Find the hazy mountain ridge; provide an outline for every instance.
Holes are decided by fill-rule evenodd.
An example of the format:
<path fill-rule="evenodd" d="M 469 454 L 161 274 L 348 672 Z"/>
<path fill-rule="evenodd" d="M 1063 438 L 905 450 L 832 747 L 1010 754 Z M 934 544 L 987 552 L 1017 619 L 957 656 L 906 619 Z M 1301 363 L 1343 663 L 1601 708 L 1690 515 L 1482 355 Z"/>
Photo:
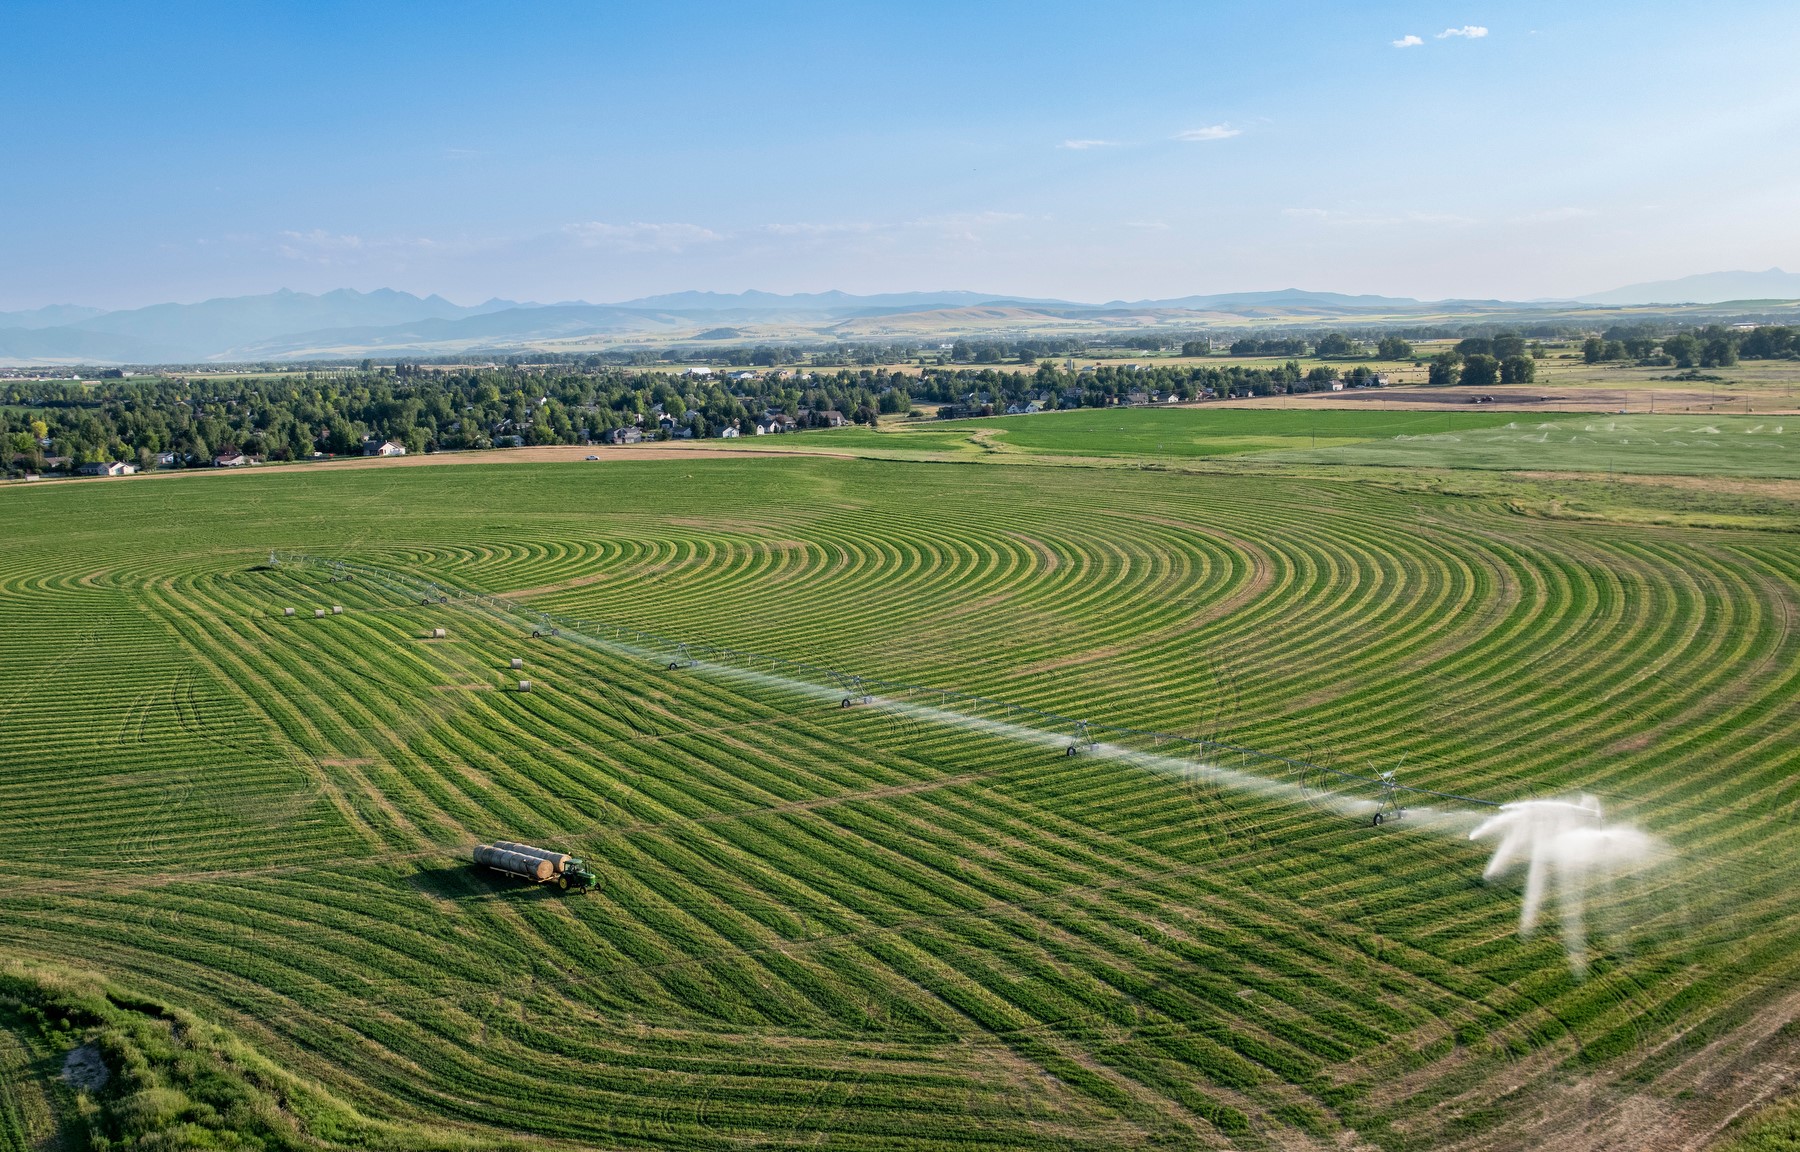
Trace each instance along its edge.
<path fill-rule="evenodd" d="M 1722 271 L 1630 285 L 1576 298 L 1583 303 L 1622 306 L 1688 303 L 1704 304 L 1759 300 L 1800 300 L 1800 273 L 1790 273 L 1773 267 L 1763 271 Z"/>
<path fill-rule="evenodd" d="M 112 311 L 63 304 L 0 315 L 0 361 L 19 363 L 183 363 L 340 358 L 368 355 L 428 356 L 628 345 L 657 346 L 718 337 L 716 330 L 731 328 L 743 342 L 892 339 L 924 341 L 971 337 L 1012 338 L 1056 334 L 1079 335 L 1146 329 L 1173 330 L 1260 324 L 1410 324 L 1448 322 L 1528 323 L 1559 314 L 1610 323 L 1608 310 L 1652 306 L 1668 294 L 1711 295 L 1721 300 L 1800 299 L 1800 276 L 1773 269 L 1763 273 L 1721 273 L 1626 287 L 1579 301 L 1421 300 L 1289 289 L 1094 303 L 961 291 L 878 293 L 674 292 L 607 304 L 572 301 L 548 305 L 493 299 L 472 307 L 386 288 L 368 292 L 342 289 L 317 295 L 290 291 Z"/>

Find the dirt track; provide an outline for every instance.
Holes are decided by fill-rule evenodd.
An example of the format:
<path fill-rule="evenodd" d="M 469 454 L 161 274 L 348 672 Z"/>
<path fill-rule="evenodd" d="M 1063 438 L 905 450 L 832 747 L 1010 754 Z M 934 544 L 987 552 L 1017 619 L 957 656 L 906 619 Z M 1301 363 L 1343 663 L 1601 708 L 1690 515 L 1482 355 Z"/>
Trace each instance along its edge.
<path fill-rule="evenodd" d="M 142 473 L 132 477 L 81 477 L 85 481 L 96 481 L 241 473 L 263 474 L 296 471 L 321 472 L 375 468 L 396 468 L 456 464 L 508 464 L 558 462 L 585 462 L 588 456 L 598 457 L 598 463 L 706 458 L 715 459 L 738 457 L 792 457 L 796 455 L 827 455 L 851 459 L 851 453 L 810 450 L 806 453 L 756 448 L 726 448 L 707 443 L 659 442 L 641 445 L 588 447 L 559 445 L 410 455 L 402 457 L 346 457 L 328 460 L 254 465 L 223 469 L 200 467 Z"/>

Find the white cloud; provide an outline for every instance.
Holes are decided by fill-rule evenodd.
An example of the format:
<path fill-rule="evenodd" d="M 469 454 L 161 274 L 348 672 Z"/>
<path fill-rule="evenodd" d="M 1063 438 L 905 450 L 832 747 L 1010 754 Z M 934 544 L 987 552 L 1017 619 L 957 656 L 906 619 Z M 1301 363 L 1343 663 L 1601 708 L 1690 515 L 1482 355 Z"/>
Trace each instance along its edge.
<path fill-rule="evenodd" d="M 363 259 L 375 259 L 398 255 L 403 259 L 407 253 L 420 253 L 445 247 L 441 242 L 425 237 L 385 237 L 367 238 L 354 234 L 338 234 L 315 228 L 309 231 L 285 230 L 274 235 L 272 247 L 275 252 L 286 259 L 321 265 L 344 264 Z M 225 236 L 226 242 L 262 247 L 270 243 L 268 239 L 254 234 Z"/>
<path fill-rule="evenodd" d="M 1394 213 L 1367 212 L 1313 207 L 1289 207 L 1281 210 L 1282 215 L 1291 219 L 1312 221 L 1329 225 L 1359 228 L 1388 228 L 1414 226 L 1466 226 L 1478 223 L 1473 218 L 1456 214 L 1413 211 Z"/>
<path fill-rule="evenodd" d="M 1408 34 L 1401 38 L 1391 41 L 1392 46 L 1396 48 L 1405 48 L 1423 45 L 1424 41 L 1418 35 Z"/>
<path fill-rule="evenodd" d="M 1466 25 L 1459 28 L 1448 28 L 1437 35 L 1436 39 L 1442 39 L 1454 37 L 1459 37 L 1471 39 L 1478 39 L 1487 36 L 1489 31 L 1485 26 Z"/>
<path fill-rule="evenodd" d="M 1511 222 L 1528 224 L 1549 223 L 1591 218 L 1599 215 L 1594 209 L 1574 206 L 1564 206 L 1541 210 L 1513 217 Z"/>
<path fill-rule="evenodd" d="M 1072 150 L 1086 150 L 1096 148 L 1119 146 L 1117 141 L 1098 139 L 1070 139 L 1062 141 L 1057 147 Z"/>
<path fill-rule="evenodd" d="M 1182 141 L 1199 142 L 1221 140 L 1239 135 L 1242 131 L 1225 124 L 1217 124 L 1183 131 L 1174 134 L 1173 139 Z"/>
<path fill-rule="evenodd" d="M 850 234 L 865 234 L 876 230 L 876 225 L 865 222 L 798 222 L 794 223 L 774 223 L 763 225 L 761 231 L 775 235 L 788 236 L 819 237 Z"/>
<path fill-rule="evenodd" d="M 725 238 L 718 233 L 699 225 L 688 223 L 658 223 L 636 222 L 621 224 L 598 222 L 585 222 L 566 226 L 563 231 L 585 247 L 602 247 L 630 251 L 650 251 L 677 252 L 690 247 L 719 241 Z"/>

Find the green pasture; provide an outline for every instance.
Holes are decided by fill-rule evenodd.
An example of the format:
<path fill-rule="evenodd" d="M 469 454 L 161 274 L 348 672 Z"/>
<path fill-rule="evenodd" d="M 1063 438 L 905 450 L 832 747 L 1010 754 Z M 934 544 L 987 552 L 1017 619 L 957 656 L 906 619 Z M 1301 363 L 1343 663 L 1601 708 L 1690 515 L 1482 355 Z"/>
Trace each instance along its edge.
<path fill-rule="evenodd" d="M 1071 1150 L 1542 1144 L 1511 1118 L 1561 1106 L 1552 1086 L 1581 1082 L 1583 1109 L 1618 1105 L 1762 1014 L 1799 975 L 1794 775 L 1800 768 L 1800 557 L 1785 531 L 1520 515 L 1515 497 L 1284 473 L 1234 474 L 794 457 L 633 461 L 621 453 L 601 463 L 322 469 L 6 486 L 0 500 L 0 936 L 0 1146 L 149 1147 Z M 980 717 L 1018 721 L 1006 704 L 1232 744 L 1494 802 L 1586 791 L 1669 846 L 1658 869 L 1592 898 L 1583 970 L 1570 967 L 1561 920 L 1519 937 L 1520 879 L 1483 880 L 1483 849 L 1415 818 L 1375 828 L 1332 807 L 1346 785 L 1307 766 L 1281 770 L 1282 795 L 1248 793 L 1162 763 L 1063 753 L 1064 731 L 1041 744 L 892 703 L 840 708 L 837 684 L 853 673 L 991 698 Z M 1439 435 L 1437 413 L 1102 412 L 981 422 L 1048 455 L 1229 436 L 1271 449 L 1319 434 L 1353 453 Z M 829 697 L 668 663 L 672 653 L 530 636 L 533 624 L 270 558 L 271 548 L 338 558 L 555 613 L 832 668 Z M 597 894 L 565 897 L 471 869 L 469 847 L 501 837 L 541 842 L 581 854 L 604 874 Z M 83 1095 L 55 1079 L 65 1052 L 91 1039 L 126 1073 L 111 1090 Z M 1621 512 L 1630 491 L 1544 480 L 1541 496 Z M 1511 415 L 1451 414 L 1452 434 L 1498 434 Z"/>
<path fill-rule="evenodd" d="M 1297 448 L 1327 448 L 1404 435 L 1425 435 L 1494 426 L 1499 421 L 1489 412 L 1409 412 L 1320 409 L 1269 410 L 1197 407 L 1160 409 L 1146 408 L 1090 409 L 945 423 L 966 435 L 983 430 L 1004 450 L 1047 455 L 1208 457 Z"/>
<path fill-rule="evenodd" d="M 1422 435 L 1487 428 L 1505 421 L 1492 412 L 1418 412 L 1348 409 L 1244 409 L 1216 407 L 1090 409 L 951 421 L 915 421 L 883 425 L 879 430 L 856 427 L 745 441 L 739 446 L 796 451 L 838 451 L 862 455 L 936 454 L 977 458 L 989 455 L 1197 459 L 1298 448 L 1327 448 L 1404 435 Z"/>
<path fill-rule="evenodd" d="M 1586 416 L 1545 420 L 1521 415 L 1483 427 L 1449 427 L 1330 447 L 1289 449 L 1264 458 L 1276 462 L 1414 467 L 1800 478 L 1800 416 L 1649 415 Z"/>

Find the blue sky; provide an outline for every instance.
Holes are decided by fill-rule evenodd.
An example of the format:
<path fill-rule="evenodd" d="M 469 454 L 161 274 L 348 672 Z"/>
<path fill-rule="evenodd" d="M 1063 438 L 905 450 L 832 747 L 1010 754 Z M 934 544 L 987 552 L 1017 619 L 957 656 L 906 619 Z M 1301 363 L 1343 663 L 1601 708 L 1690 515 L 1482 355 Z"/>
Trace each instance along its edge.
<path fill-rule="evenodd" d="M 612 0 L 498 3 L 83 4 L 9 0 L 0 7 L 0 310 L 69 301 L 115 307 L 271 290 L 392 287 L 458 299 L 609 300 L 682 289 L 862 292 L 951 288 L 1101 301 L 1292 286 L 1425 297 L 1565 295 L 1722 268 L 1800 267 L 1799 5 L 1791 3 L 1065 3 L 628 3 Z"/>

